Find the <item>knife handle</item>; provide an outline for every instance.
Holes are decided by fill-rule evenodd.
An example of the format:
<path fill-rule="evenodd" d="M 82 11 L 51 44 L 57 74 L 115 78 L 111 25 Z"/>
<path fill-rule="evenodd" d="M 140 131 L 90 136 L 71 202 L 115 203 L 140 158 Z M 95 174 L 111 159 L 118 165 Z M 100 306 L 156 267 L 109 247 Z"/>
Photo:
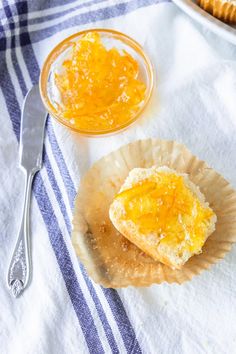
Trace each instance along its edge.
<path fill-rule="evenodd" d="M 25 169 L 26 175 L 25 192 L 24 201 L 24 205 L 22 219 L 19 233 L 15 247 L 10 264 L 7 277 L 8 285 L 14 297 L 18 297 L 23 291 L 26 287 L 29 281 L 31 274 L 31 258 L 29 234 L 29 220 L 30 206 L 32 183 L 35 171 L 26 171 Z"/>

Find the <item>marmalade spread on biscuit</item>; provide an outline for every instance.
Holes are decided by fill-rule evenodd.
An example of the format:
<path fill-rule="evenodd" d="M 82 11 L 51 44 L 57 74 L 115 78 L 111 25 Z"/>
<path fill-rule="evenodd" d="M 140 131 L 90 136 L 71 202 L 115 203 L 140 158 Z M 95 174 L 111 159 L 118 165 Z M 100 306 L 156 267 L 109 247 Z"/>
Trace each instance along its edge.
<path fill-rule="evenodd" d="M 196 253 L 200 252 L 205 241 L 205 237 L 210 218 L 214 215 L 213 211 L 208 207 L 203 206 L 196 195 L 186 185 L 182 176 L 172 173 L 159 172 L 148 178 L 119 193 L 116 197 L 120 199 L 124 205 L 125 213 L 123 217 L 126 221 L 130 220 L 136 224 L 143 235 L 153 233 L 160 237 L 160 244 L 164 244 L 175 247 L 180 244 L 184 245 L 181 251 L 185 250 Z"/>
<path fill-rule="evenodd" d="M 89 32 L 81 37 L 77 42 L 73 44 L 70 56 L 63 62 L 61 70 L 54 73 L 55 84 L 59 93 L 60 99 L 56 104 L 58 112 L 63 119 L 68 121 L 71 126 L 77 129 L 96 132 L 119 128 L 129 122 L 135 115 L 140 108 L 145 96 L 146 88 L 145 84 L 138 79 L 139 71 L 139 66 L 137 62 L 130 54 L 123 50 L 122 51 L 115 48 L 107 49 L 103 43 L 99 33 L 95 32 Z"/>

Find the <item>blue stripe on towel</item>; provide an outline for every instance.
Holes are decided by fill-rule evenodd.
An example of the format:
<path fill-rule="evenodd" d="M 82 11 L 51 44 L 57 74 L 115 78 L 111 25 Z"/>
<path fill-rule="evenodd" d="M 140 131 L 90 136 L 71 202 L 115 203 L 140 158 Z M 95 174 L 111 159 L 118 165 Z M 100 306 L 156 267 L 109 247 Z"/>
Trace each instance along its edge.
<path fill-rule="evenodd" d="M 57 25 L 50 25 L 47 27 L 40 28 L 39 30 L 32 30 L 30 33 L 30 39 L 29 41 L 27 29 L 23 27 L 23 31 L 15 37 L 15 46 L 19 46 L 23 43 L 25 45 L 38 42 L 42 40 L 50 37 L 56 33 L 56 32 L 64 30 L 72 27 L 79 26 L 99 21 L 105 20 L 126 14 L 142 7 L 146 7 L 155 4 L 163 2 L 167 2 L 171 0 L 133 0 L 121 3 L 107 7 L 82 13 L 72 17 L 64 21 L 60 21 Z M 0 51 L 6 48 L 0 47 Z"/>
<path fill-rule="evenodd" d="M 93 299 L 99 315 L 103 324 L 109 343 L 113 353 L 118 353 L 119 351 L 117 346 L 110 326 L 105 315 L 104 311 L 91 282 L 86 276 L 85 278 L 89 287 L 90 292 Z M 51 171 L 51 167 L 49 167 L 49 162 L 46 157 L 46 166 L 47 171 L 51 177 L 51 183 L 56 180 L 53 176 L 53 172 Z M 20 109 L 18 105 L 18 109 L 14 109 L 14 114 L 12 114 L 12 120 L 14 123 L 17 121 L 16 117 L 20 118 Z M 38 201 L 41 212 L 45 211 L 45 203 L 49 205 L 50 205 L 50 201 L 45 199 L 44 203 L 43 200 Z M 68 292 L 72 289 L 75 290 L 75 287 L 69 286 L 69 278 L 64 278 L 67 286 Z M 18 78 L 22 76 L 18 72 L 19 68 L 18 66 L 14 66 L 15 70 L 18 76 Z M 58 195 L 58 185 L 55 189 L 55 184 L 52 185 L 54 192 L 56 189 L 56 195 Z M 73 295 L 70 294 L 73 305 L 76 305 L 74 300 Z M 19 139 L 19 126 L 18 124 L 16 131 L 17 135 Z M 13 102 L 17 103 L 17 99 L 12 94 Z M 5 77 L 6 81 L 11 85 L 11 80 Z M 60 247 L 60 254 L 66 246 L 65 244 L 64 247 Z M 74 273 L 72 263 L 67 269 L 72 269 Z M 59 233 L 59 237 L 63 237 L 60 231 Z M 59 262 L 61 258 L 56 255 Z M 57 253 L 57 251 L 54 247 L 54 252 Z M 50 219 L 50 223 L 49 228 L 51 225 L 51 216 Z M 40 205 L 40 202 L 43 202 L 43 205 Z M 22 94 L 24 90 L 22 86 Z M 60 203 L 60 208 L 63 205 Z M 54 232 L 55 234 L 55 228 L 53 228 Z M 62 272 L 64 277 L 66 275 Z M 13 89 L 13 86 L 10 87 Z M 38 199 L 36 194 L 37 201 Z M 52 223 L 55 225 L 55 222 Z M 50 232 L 50 229 L 47 230 Z M 61 267 L 59 263 L 60 269 Z M 35 186 L 34 189 L 35 192 Z M 56 243 L 53 244 L 56 245 Z M 48 210 L 47 213 L 48 215 Z M 44 219 L 46 222 L 45 218 Z"/>
<path fill-rule="evenodd" d="M 59 226 L 54 213 L 40 174 L 37 175 L 34 187 L 34 192 L 49 233 L 49 237 L 61 270 L 74 307 L 80 322 L 81 328 L 85 331 L 87 324 L 83 322 L 77 311 L 76 307 L 83 306 L 79 301 L 86 301 L 80 287 Z M 38 31 L 29 34 L 25 28 L 21 28 L 19 37 L 23 55 L 33 84 L 38 81 L 39 71 L 38 64 L 34 54 L 31 42 L 40 40 L 49 35 L 53 35 L 56 31 L 76 25 L 80 25 L 98 20 L 105 19 L 122 15 L 143 6 L 147 6 L 161 1 L 155 0 L 133 0 L 127 3 L 123 3 L 83 14 L 73 17 L 69 22 L 65 21 L 58 25 L 49 27 L 50 32 Z M 118 326 L 128 353 L 141 353 L 141 350 L 130 322 L 124 308 L 121 300 L 117 292 L 112 289 L 102 289 L 105 295 Z M 72 208 L 76 190 L 59 146 L 51 123 L 49 121 L 48 126 L 48 135 L 55 159 L 62 177 L 69 199 Z M 98 314 L 102 323 L 111 348 L 113 353 L 119 352 L 110 326 L 107 320 L 103 307 L 92 283 L 83 269 L 84 276 L 88 288 L 94 301 Z M 13 95 L 14 89 L 12 82 L 9 80 L 3 90 L 12 121 L 14 131 L 19 138 L 19 122 L 20 116 L 18 103 Z M 63 215 L 68 230 L 70 230 L 70 223 L 62 197 L 62 195 L 55 178 L 48 156 L 45 154 L 45 166 L 59 206 Z M 94 322 L 95 338 L 89 345 L 91 337 L 86 333 L 85 335 L 89 349 L 94 353 L 103 351 Z M 25 96 L 26 86 L 13 48 L 11 52 L 11 56 L 21 89 Z M 17 39 L 14 34 L 14 23 L 11 23 L 11 47 L 15 48 L 19 43 L 14 41 Z M 27 16 L 27 2 L 23 1 L 23 7 L 18 11 Z M 87 306 L 91 319 L 88 314 L 87 322 L 94 321 Z M 0 43 L 7 43 L 3 35 Z M 1 68 L 0 76 L 4 75 L 4 70 Z M 57 244 L 60 244 L 60 249 L 56 250 Z M 92 346 L 97 349 L 92 350 Z M 9 14 L 10 7 L 7 10 Z M 6 82 L 6 76 L 3 81 Z M 76 294 L 72 293 L 77 290 Z M 23 25 L 27 26 L 27 22 Z"/>
<path fill-rule="evenodd" d="M 96 308 L 99 309 L 98 313 L 100 317 L 102 324 L 110 346 L 113 352 L 118 352 L 118 350 L 113 334 L 106 316 L 99 299 L 97 295 L 89 278 L 85 276 L 85 280 L 92 297 L 94 301 Z M 38 64 L 33 51 L 32 46 L 27 46 L 27 50 L 22 51 L 23 56 L 27 67 L 31 77 L 32 83 L 36 83 L 38 79 L 39 75 L 39 69 Z M 66 211 L 63 199 L 58 197 L 61 193 L 59 189 L 51 166 L 49 160 L 45 167 L 46 167 L 47 171 L 51 177 L 51 183 L 54 191 L 57 198 L 58 204 L 61 210 L 63 216 L 65 220 L 65 223 L 68 217 Z M 69 225 L 68 230 L 69 234 L 71 228 Z M 93 292 L 90 290 L 93 289 Z M 74 201 L 74 196 L 73 199 Z"/>
<path fill-rule="evenodd" d="M 78 281 L 62 234 L 60 229 L 47 193 L 40 173 L 38 173 L 35 178 L 33 185 L 33 191 L 43 218 L 47 228 L 50 241 L 60 268 L 66 287 L 71 299 L 71 301 L 77 316 L 90 352 L 99 354 L 104 352 L 94 321 Z M 11 79 L 7 70 L 0 71 L 0 80 L 1 87 L 6 103 L 9 114 L 18 140 L 19 140 L 19 124 L 16 125 L 16 121 L 20 122 L 20 107 L 19 107 Z M 14 106 L 10 103 L 9 96 L 15 102 Z M 4 76 L 4 79 L 1 76 Z"/>
<path fill-rule="evenodd" d="M 124 326 L 118 325 L 121 334 L 126 348 L 129 347 L 130 341 L 134 344 L 135 347 L 140 349 L 136 336 L 127 315 L 122 303 L 117 292 L 115 290 L 111 290 L 113 296 L 113 300 L 115 300 L 113 303 L 113 313 L 116 320 L 118 315 L 119 315 L 117 324 L 124 324 Z M 30 73 L 32 82 L 36 83 L 38 79 L 40 71 L 38 65 L 32 46 L 28 46 L 26 51 L 22 51 L 29 73 Z M 61 172 L 63 171 L 67 172 L 65 174 L 66 178 L 70 180 L 70 185 L 73 186 L 73 182 L 71 178 L 67 167 L 65 161 L 61 152 L 60 153 L 61 158 L 60 161 L 60 166 Z M 60 149 L 54 134 L 54 148 L 55 146 L 59 155 Z M 100 305 L 100 301 L 96 294 L 94 290 L 95 302 L 96 306 Z M 87 284 L 91 287 L 90 280 L 86 277 L 85 279 Z M 103 321 L 104 329 L 107 336 L 107 329 L 108 321 L 106 327 Z M 104 296 L 106 296 L 110 290 L 108 289 Z M 61 173 L 63 179 L 64 181 L 64 173 Z M 122 315 L 122 322 L 120 321 L 121 317 Z M 136 352 L 141 352 L 141 350 Z"/>
<path fill-rule="evenodd" d="M 90 352 L 93 353 L 95 352 L 99 354 L 104 352 L 94 321 L 78 281 L 62 234 L 48 196 L 40 173 L 36 177 L 33 184 L 33 191 L 37 201 L 40 210 L 48 231 L 50 241 L 56 257 L 66 285 L 71 301 L 76 313 L 82 330 Z M 18 140 L 19 140 L 20 126 L 20 119 L 21 113 L 11 78 L 8 72 L 5 60 L 3 56 L 3 66 L 0 72 L 0 83 L 10 117 L 12 121 L 13 127 Z M 47 154 L 44 154 L 44 163 L 50 178 L 51 175 L 51 182 L 56 180 L 50 167 L 50 163 L 47 158 Z M 13 66 L 19 79 L 22 74 L 18 72 L 19 66 Z M 57 186 L 57 193 L 60 192 Z"/>

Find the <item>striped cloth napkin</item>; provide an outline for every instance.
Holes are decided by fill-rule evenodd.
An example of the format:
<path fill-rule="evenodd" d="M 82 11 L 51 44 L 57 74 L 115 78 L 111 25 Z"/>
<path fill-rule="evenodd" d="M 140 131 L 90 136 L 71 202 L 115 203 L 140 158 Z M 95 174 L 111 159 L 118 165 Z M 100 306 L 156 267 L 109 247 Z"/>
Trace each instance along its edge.
<path fill-rule="evenodd" d="M 235 116 L 236 88 L 236 48 L 217 37 L 192 21 L 168 1 L 159 0 L 67 0 L 40 0 L 34 1 L 2 0 L 0 7 L 0 125 L 0 232 L 0 354 L 11 354 L 139 353 L 164 354 L 235 353 L 236 343 L 235 319 L 236 315 L 235 297 L 236 293 L 236 249 L 226 256 L 224 260 L 190 282 L 180 286 L 164 284 L 141 289 L 131 288 L 116 290 L 103 288 L 93 283 L 75 255 L 70 239 L 73 204 L 80 178 L 96 159 L 124 144 L 140 138 L 153 137 L 177 140 L 186 144 L 193 152 L 213 166 L 236 186 L 236 120 Z M 152 58 L 157 74 L 157 89 L 146 113 L 146 118 L 124 132 L 112 137 L 93 139 L 78 137 L 49 119 L 47 124 L 43 168 L 36 176 L 33 187 L 32 216 L 31 223 L 33 262 L 33 281 L 25 293 L 16 300 L 10 295 L 6 285 L 6 272 L 19 227 L 22 210 L 24 177 L 21 170 L 17 168 L 21 105 L 28 89 L 38 81 L 41 67 L 46 56 L 54 45 L 70 34 L 90 27 L 100 27 L 113 28 L 126 33 L 140 42 Z"/>

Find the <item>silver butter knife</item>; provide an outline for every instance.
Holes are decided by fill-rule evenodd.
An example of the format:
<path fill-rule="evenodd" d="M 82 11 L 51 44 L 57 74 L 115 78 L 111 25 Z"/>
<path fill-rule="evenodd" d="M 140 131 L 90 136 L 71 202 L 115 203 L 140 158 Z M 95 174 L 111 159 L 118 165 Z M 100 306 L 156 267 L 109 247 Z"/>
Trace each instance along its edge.
<path fill-rule="evenodd" d="M 41 169 L 42 165 L 42 157 L 45 125 L 47 114 L 41 100 L 38 84 L 36 85 L 26 95 L 23 105 L 21 117 L 20 146 L 20 164 L 25 174 L 25 192 L 23 214 L 19 233 L 8 271 L 7 281 L 10 289 L 15 297 L 19 296 L 27 286 L 31 277 L 32 269 L 30 239 L 30 206 L 32 183 L 35 173 Z"/>

